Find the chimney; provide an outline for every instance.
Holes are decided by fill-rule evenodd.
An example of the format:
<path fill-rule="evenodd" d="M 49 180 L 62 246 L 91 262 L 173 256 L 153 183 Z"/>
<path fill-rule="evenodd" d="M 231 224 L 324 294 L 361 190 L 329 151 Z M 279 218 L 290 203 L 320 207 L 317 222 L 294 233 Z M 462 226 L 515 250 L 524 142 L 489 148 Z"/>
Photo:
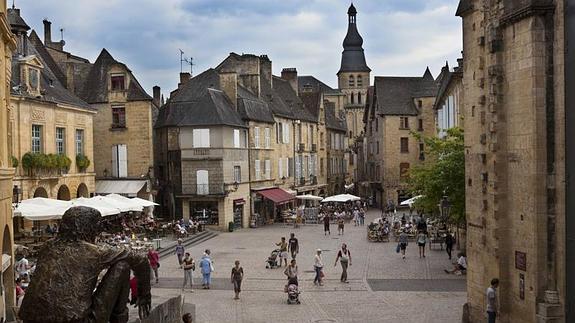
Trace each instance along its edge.
<path fill-rule="evenodd" d="M 178 89 L 180 89 L 185 83 L 191 79 L 191 74 L 187 72 L 181 72 L 180 75 L 180 81 L 178 85 Z"/>
<path fill-rule="evenodd" d="M 44 29 L 44 43 L 47 47 L 52 42 L 51 37 L 51 23 L 48 19 L 44 19 L 43 21 Z"/>
<path fill-rule="evenodd" d="M 219 75 L 219 86 L 222 91 L 227 95 L 236 110 L 237 108 L 237 72 L 221 72 Z"/>
<path fill-rule="evenodd" d="M 260 55 L 259 57 L 260 67 L 259 65 L 260 71 L 260 73 L 263 77 L 262 81 L 266 81 L 270 83 L 269 84 L 270 88 L 273 88 L 272 63 L 270 59 L 269 59 L 267 55 Z"/>
<path fill-rule="evenodd" d="M 292 88 L 296 93 L 297 96 L 298 94 L 298 82 L 297 69 L 295 68 L 283 68 L 281 72 L 281 78 L 285 80 L 289 81 L 290 84 Z"/>
<path fill-rule="evenodd" d="M 160 104 L 161 88 L 157 85 L 153 87 L 153 101 L 156 106 L 158 107 L 162 106 Z"/>

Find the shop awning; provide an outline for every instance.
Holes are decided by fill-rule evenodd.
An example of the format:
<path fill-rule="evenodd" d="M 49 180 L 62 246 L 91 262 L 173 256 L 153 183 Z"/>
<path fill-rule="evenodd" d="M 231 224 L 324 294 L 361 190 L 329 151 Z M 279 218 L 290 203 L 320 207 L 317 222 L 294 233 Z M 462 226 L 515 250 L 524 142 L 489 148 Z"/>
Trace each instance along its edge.
<path fill-rule="evenodd" d="M 114 193 L 128 196 L 133 197 L 137 196 L 138 192 L 147 184 L 147 180 L 97 180 L 96 183 L 96 194 L 101 195 L 111 194 Z"/>
<path fill-rule="evenodd" d="M 272 189 L 268 189 L 257 191 L 257 193 L 270 200 L 277 204 L 280 204 L 285 203 L 291 201 L 295 199 L 295 196 L 291 194 L 280 188 L 270 188 Z"/>

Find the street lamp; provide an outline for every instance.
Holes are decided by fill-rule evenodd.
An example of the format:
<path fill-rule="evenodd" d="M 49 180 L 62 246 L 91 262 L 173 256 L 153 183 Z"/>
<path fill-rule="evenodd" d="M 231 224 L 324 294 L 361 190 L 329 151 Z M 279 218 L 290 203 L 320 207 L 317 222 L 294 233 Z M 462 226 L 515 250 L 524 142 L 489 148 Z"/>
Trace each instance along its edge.
<path fill-rule="evenodd" d="M 449 216 L 451 206 L 447 196 L 444 192 L 444 194 L 439 204 L 440 215 L 443 221 L 447 221 L 447 220 Z"/>
<path fill-rule="evenodd" d="M 18 207 L 19 203 L 21 200 L 22 193 L 22 189 L 17 186 L 19 185 L 14 185 L 13 188 L 12 193 L 13 193 L 12 197 L 12 201 L 14 205 L 15 208 Z"/>

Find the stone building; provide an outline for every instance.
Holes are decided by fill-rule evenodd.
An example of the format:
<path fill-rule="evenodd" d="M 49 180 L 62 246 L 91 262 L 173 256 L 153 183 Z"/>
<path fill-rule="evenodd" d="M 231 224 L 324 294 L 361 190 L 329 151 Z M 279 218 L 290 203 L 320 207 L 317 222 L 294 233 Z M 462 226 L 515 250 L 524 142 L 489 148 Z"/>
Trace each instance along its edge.
<path fill-rule="evenodd" d="M 456 13 L 463 20 L 463 77 L 466 161 L 467 254 L 468 258 L 467 286 L 470 321 L 475 322 L 485 320 L 485 291 L 493 277 L 499 277 L 499 322 L 571 322 L 575 321 L 573 289 L 573 243 L 567 243 L 574 224 L 566 212 L 565 169 L 566 136 L 565 77 L 572 78 L 573 68 L 567 73 L 565 60 L 574 53 L 566 51 L 565 18 L 571 19 L 569 31 L 573 31 L 573 3 L 568 1 L 536 0 L 511 1 L 461 0 Z"/>
<path fill-rule="evenodd" d="M 95 191 L 93 164 L 86 165 L 86 161 L 93 161 L 93 119 L 96 111 L 61 84 L 50 67 L 56 66 L 43 44 L 32 40 L 38 38 L 34 31 L 28 36 L 29 28 L 21 16 L 18 8 L 7 9 L 12 31 L 17 37 L 17 50 L 13 53 L 12 62 L 10 113 L 10 130 L 9 147 L 16 171 L 14 183 L 22 193 L 21 199 L 40 197 L 67 200 L 78 197 L 88 197 Z M 15 228 L 16 232 L 24 228 L 31 229 L 32 221 L 16 221 L 19 225 Z"/>
<path fill-rule="evenodd" d="M 438 88 L 436 83 L 428 68 L 422 77 L 397 77 L 375 76 L 373 88 L 368 91 L 368 97 L 365 112 L 366 127 L 365 131 L 366 141 L 366 155 L 365 162 L 367 183 L 361 186 L 367 190 L 367 194 L 379 205 L 393 204 L 397 205 L 409 197 L 407 190 L 407 177 L 410 169 L 425 160 L 424 143 L 417 140 L 410 132 L 415 132 L 428 136 L 435 136 L 435 115 L 433 107 Z"/>
<path fill-rule="evenodd" d="M 95 149 L 93 162 L 96 175 L 96 194 L 104 194 L 115 193 L 149 199 L 153 199 L 153 124 L 160 101 L 160 88 L 154 88 L 154 98 L 147 94 L 127 65 L 115 59 L 106 49 L 102 50 L 93 64 L 86 59 L 72 54 L 64 50 L 65 41 L 53 42 L 51 36 L 51 22 L 44 19 L 44 46 L 55 63 L 51 68 L 59 81 L 97 111 L 94 120 L 94 145 L 100 149 Z M 35 43 L 41 42 L 38 38 Z"/>
<path fill-rule="evenodd" d="M 462 81 L 463 70 L 462 69 L 463 59 L 458 59 L 458 66 L 451 71 L 447 62 L 446 63 L 437 79 L 439 87 L 434 106 L 436 123 L 436 128 L 440 137 L 444 137 L 447 129 L 455 127 L 463 128 L 463 108 L 464 96 Z"/>
<path fill-rule="evenodd" d="M 12 209 L 13 193 L 12 178 L 14 174 L 14 169 L 12 165 L 10 148 L 9 111 L 8 106 L 10 98 L 11 60 L 12 54 L 16 49 L 16 40 L 10 29 L 10 23 L 7 10 L 6 1 L 0 1 L 0 55 L 3 59 L 0 62 L 0 107 L 0 231 L 0 249 L 2 252 L 2 279 L 0 283 L 3 292 L 0 296 L 0 319 L 9 321 L 14 319 L 11 310 L 15 303 L 14 268 Z"/>

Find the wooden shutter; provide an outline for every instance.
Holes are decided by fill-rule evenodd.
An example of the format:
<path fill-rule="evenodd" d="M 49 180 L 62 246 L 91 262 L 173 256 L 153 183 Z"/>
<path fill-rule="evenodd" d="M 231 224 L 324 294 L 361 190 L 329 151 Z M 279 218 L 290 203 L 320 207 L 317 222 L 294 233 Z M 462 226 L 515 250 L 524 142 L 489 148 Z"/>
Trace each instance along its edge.
<path fill-rule="evenodd" d="M 271 179 L 271 162 L 268 158 L 268 160 L 265 160 L 265 173 L 266 179 Z"/>
<path fill-rule="evenodd" d="M 127 165 L 128 161 L 127 154 L 127 145 L 125 144 L 122 144 L 118 145 L 118 166 L 119 164 L 118 171 L 118 177 L 127 177 L 128 175 L 128 170 Z"/>
<path fill-rule="evenodd" d="M 233 132 L 233 142 L 234 148 L 240 148 L 240 133 L 239 129 L 234 129 Z"/>
<path fill-rule="evenodd" d="M 119 173 L 118 168 L 119 170 L 118 163 L 118 147 L 119 146 L 115 145 L 113 146 L 112 147 L 112 176 L 114 177 L 118 177 Z"/>
<path fill-rule="evenodd" d="M 278 161 L 278 179 L 280 179 L 284 176 L 283 171 L 283 158 L 279 158 Z"/>
<path fill-rule="evenodd" d="M 256 180 L 260 180 L 260 160 L 255 160 L 254 166 L 255 170 L 255 178 Z"/>

